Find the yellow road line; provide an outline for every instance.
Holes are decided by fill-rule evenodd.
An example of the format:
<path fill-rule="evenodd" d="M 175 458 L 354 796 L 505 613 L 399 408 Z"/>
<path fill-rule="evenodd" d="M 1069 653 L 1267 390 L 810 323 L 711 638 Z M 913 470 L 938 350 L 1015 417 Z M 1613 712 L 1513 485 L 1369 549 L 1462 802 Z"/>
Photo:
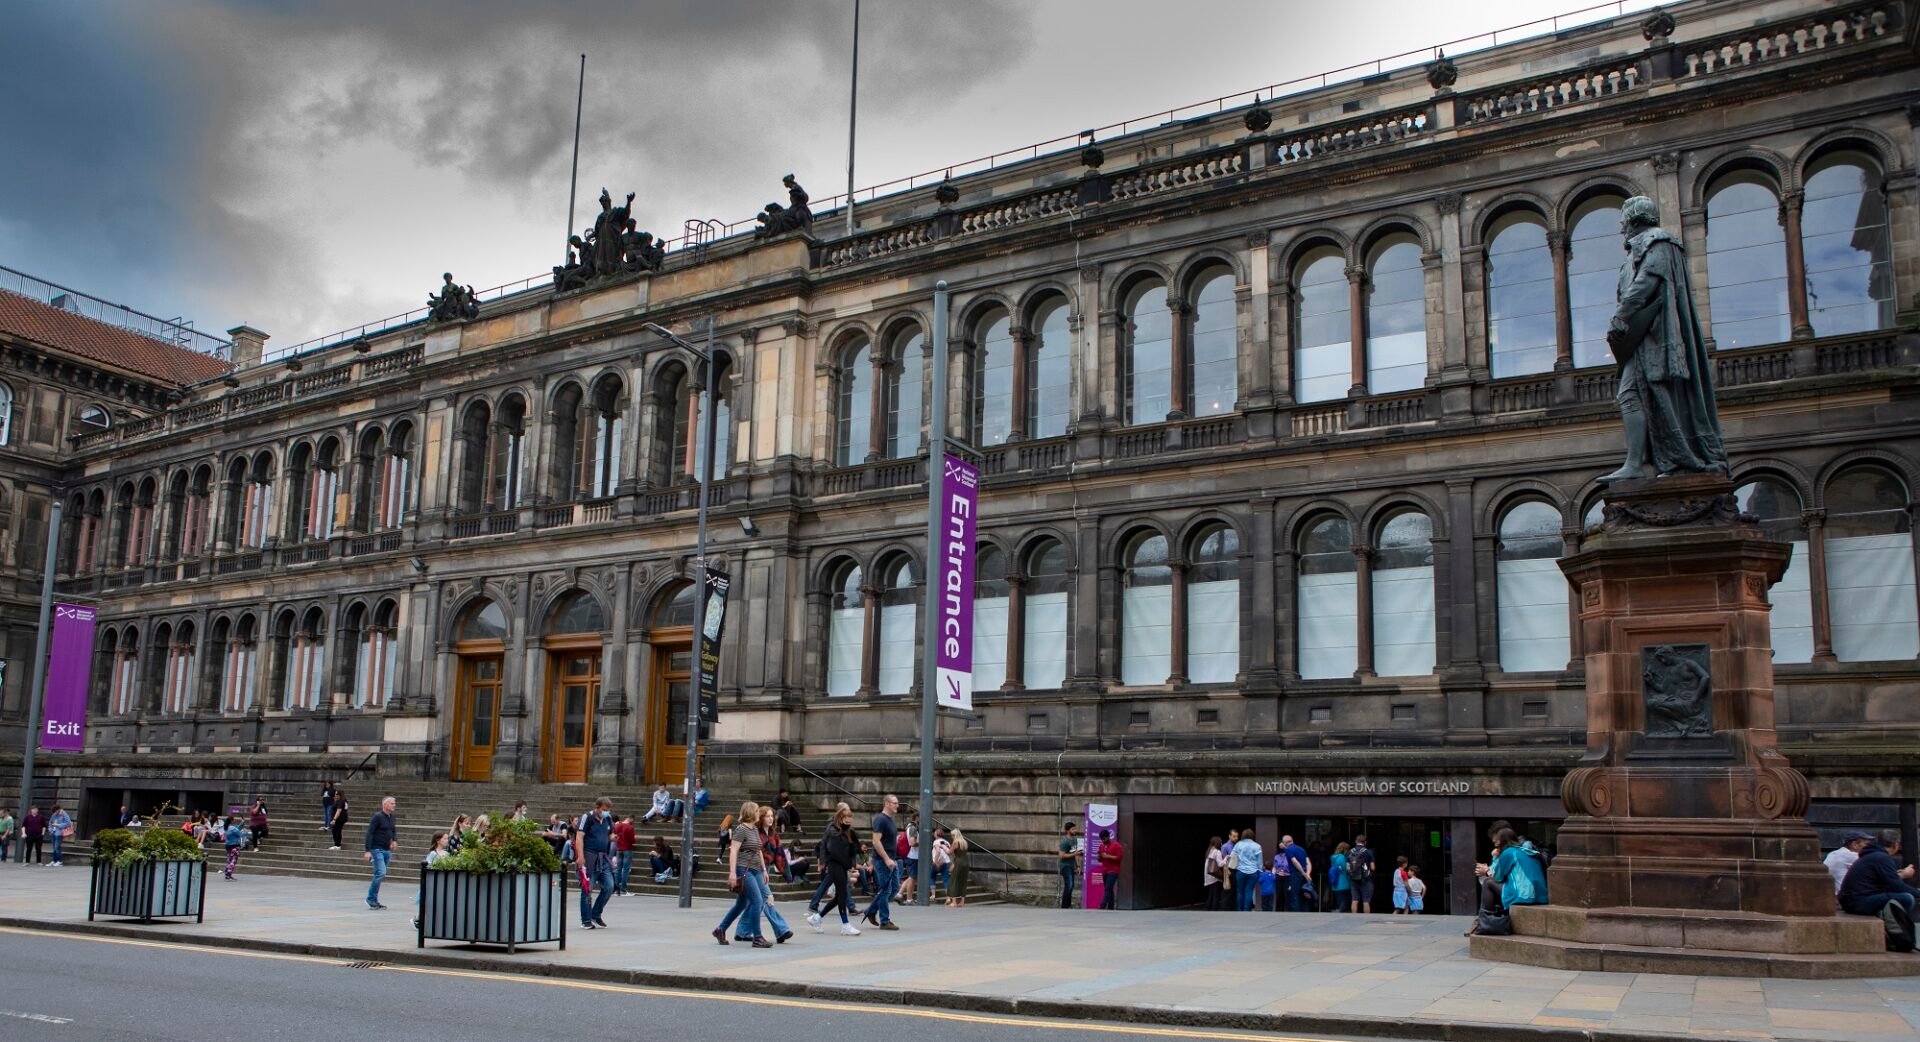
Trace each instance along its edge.
<path fill-rule="evenodd" d="M 38 937 L 49 937 L 150 948 L 242 956 L 260 959 L 325 964 L 343 966 L 349 965 L 349 961 L 343 959 L 232 948 L 215 948 L 202 945 L 155 941 L 54 930 L 40 930 L 0 926 L 0 933 L 24 935 Z"/>

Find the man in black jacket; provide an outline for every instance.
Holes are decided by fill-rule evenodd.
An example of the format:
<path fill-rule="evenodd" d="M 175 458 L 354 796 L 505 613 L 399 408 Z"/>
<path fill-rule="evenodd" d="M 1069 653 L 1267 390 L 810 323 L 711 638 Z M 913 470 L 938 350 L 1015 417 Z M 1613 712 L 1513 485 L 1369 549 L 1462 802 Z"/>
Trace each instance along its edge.
<path fill-rule="evenodd" d="M 1911 919 L 1915 909 L 1915 898 L 1920 895 L 1920 891 L 1906 881 L 1912 874 L 1912 869 L 1901 869 L 1896 857 L 1901 847 L 1899 831 L 1887 828 L 1880 832 L 1877 842 L 1868 845 L 1845 876 L 1839 894 L 1842 910 L 1857 915 L 1876 916 L 1890 903 L 1900 903 Z"/>
<path fill-rule="evenodd" d="M 370 817 L 365 836 L 365 859 L 372 865 L 372 879 L 367 895 L 367 903 L 370 908 L 382 910 L 386 907 L 379 902 L 380 886 L 387 873 L 389 861 L 397 845 L 394 811 L 397 802 L 390 796 L 383 799 L 379 811 Z"/>

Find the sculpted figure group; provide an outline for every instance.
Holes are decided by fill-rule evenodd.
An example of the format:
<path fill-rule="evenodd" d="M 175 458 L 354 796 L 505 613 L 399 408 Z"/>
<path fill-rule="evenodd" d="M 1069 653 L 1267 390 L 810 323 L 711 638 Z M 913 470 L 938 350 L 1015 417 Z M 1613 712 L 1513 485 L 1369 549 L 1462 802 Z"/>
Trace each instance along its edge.
<path fill-rule="evenodd" d="M 556 287 L 562 291 L 578 289 L 595 280 L 623 274 L 659 270 L 664 263 L 665 252 L 650 232 L 637 230 L 637 219 L 630 216 L 635 193 L 629 192 L 623 204 L 616 206 L 609 192 L 604 187 L 599 197 L 601 209 L 592 226 L 581 235 L 569 236 L 567 264 L 553 268 Z"/>

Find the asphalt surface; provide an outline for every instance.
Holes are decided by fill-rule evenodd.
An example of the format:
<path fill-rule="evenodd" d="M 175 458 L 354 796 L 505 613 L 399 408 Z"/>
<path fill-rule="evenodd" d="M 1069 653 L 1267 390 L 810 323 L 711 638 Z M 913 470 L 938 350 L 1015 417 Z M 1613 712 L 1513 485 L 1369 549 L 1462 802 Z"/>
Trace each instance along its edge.
<path fill-rule="evenodd" d="M 132 1042 L 237 1039 L 294 1042 L 468 1042 L 573 1039 L 671 1040 L 736 1038 L 895 1042 L 904 1037 L 971 1042 L 1116 1042 L 1128 1039 L 1310 1040 L 1238 1031 L 1106 1025 L 872 1006 L 832 1005 L 800 1000 L 675 991 L 544 978 L 345 963 L 338 960 L 197 948 L 123 939 L 70 937 L 0 930 L 0 1042 Z M 763 953 L 777 973 L 778 951 Z"/>

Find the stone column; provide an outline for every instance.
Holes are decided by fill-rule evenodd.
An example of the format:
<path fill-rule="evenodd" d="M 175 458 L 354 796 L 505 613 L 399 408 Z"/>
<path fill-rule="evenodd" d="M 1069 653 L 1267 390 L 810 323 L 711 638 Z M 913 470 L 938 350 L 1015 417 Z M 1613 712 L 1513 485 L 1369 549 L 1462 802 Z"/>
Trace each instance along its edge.
<path fill-rule="evenodd" d="M 1032 332 L 1023 326 L 1012 326 L 1011 333 L 1013 349 L 1011 418 L 1008 442 L 1026 439 L 1031 421 L 1028 406 L 1028 362 L 1034 339 Z"/>
<path fill-rule="evenodd" d="M 1365 545 L 1353 545 L 1352 550 L 1355 557 L 1357 659 L 1356 678 L 1367 679 L 1375 677 L 1373 637 L 1372 548 Z"/>
<path fill-rule="evenodd" d="M 1104 362 L 1102 347 L 1111 315 L 1102 308 L 1099 293 L 1100 267 L 1094 263 L 1078 268 L 1075 305 L 1071 314 L 1073 359 L 1073 412 L 1076 430 L 1096 430 L 1100 427 L 1101 405 L 1101 380 Z"/>
<path fill-rule="evenodd" d="M 1289 682 L 1299 680 L 1298 654 L 1297 597 L 1296 589 L 1298 569 L 1297 556 L 1294 546 L 1290 544 L 1277 548 L 1272 565 L 1275 586 L 1280 593 L 1271 602 L 1277 654 L 1277 665 L 1282 686 Z"/>
<path fill-rule="evenodd" d="M 1813 662 L 1837 662 L 1832 643 L 1832 631 L 1826 562 L 1825 510 L 1821 509 L 1805 510 L 1801 517 L 1808 533 L 1810 594 L 1812 604 Z"/>
<path fill-rule="evenodd" d="M 1453 673 L 1478 678 L 1481 673 L 1476 563 L 1473 533 L 1473 482 L 1470 478 L 1447 481 L 1448 571 L 1446 611 L 1450 619 L 1447 666 Z"/>
<path fill-rule="evenodd" d="M 1084 692 L 1096 690 L 1107 676 L 1108 670 L 1103 663 L 1106 656 L 1101 644 L 1101 571 L 1099 563 L 1099 523 L 1096 515 L 1085 513 L 1075 516 L 1074 563 L 1069 575 L 1069 654 L 1067 688 Z"/>
<path fill-rule="evenodd" d="M 1273 405 L 1273 368 L 1268 361 L 1268 354 L 1273 348 L 1271 320 L 1272 294 L 1267 232 L 1256 232 L 1248 235 L 1247 286 L 1235 286 L 1237 354 L 1237 378 L 1241 410 L 1249 412 L 1263 409 Z"/>
<path fill-rule="evenodd" d="M 1190 321 L 1193 309 L 1183 298 L 1170 293 L 1168 300 L 1171 331 L 1170 354 L 1171 367 L 1170 382 L 1170 407 L 1166 419 L 1171 420 L 1185 419 L 1189 414 L 1188 361 L 1191 355 L 1191 334 Z"/>
<path fill-rule="evenodd" d="M 1782 195 L 1779 207 L 1779 219 L 1784 231 L 1786 254 L 1788 305 L 1792 339 L 1809 339 L 1814 335 L 1809 319 L 1806 289 L 1806 271 L 1804 245 L 1802 241 L 1801 222 L 1804 192 L 1794 191 Z"/>
<path fill-rule="evenodd" d="M 863 607 L 861 663 L 861 682 L 857 694 L 863 697 L 871 697 L 877 693 L 877 681 L 880 632 L 880 621 L 879 588 L 868 581 L 860 586 Z M 872 578 L 863 572 L 863 578 Z"/>
<path fill-rule="evenodd" d="M 881 362 L 878 344 L 869 349 L 871 385 L 867 462 L 875 462 L 885 457 L 886 449 L 885 441 L 887 396 L 886 392 L 892 364 Z M 857 437 L 859 432 L 852 432 L 852 436 Z"/>
<path fill-rule="evenodd" d="M 1548 232 L 1547 241 L 1552 260 L 1555 319 L 1556 353 L 1554 369 L 1557 373 L 1573 369 L 1572 350 L 1572 327 L 1570 310 L 1569 237 L 1566 231 Z"/>
<path fill-rule="evenodd" d="M 1270 355 L 1267 359 L 1275 404 L 1283 408 L 1294 404 L 1292 377 L 1292 342 L 1294 338 L 1293 315 L 1297 299 L 1290 279 L 1281 283 L 1272 290 L 1270 326 Z M 1283 426 L 1276 428 L 1276 436 L 1285 437 L 1291 432 Z"/>
<path fill-rule="evenodd" d="M 1361 264 L 1347 266 L 1345 273 L 1349 282 L 1350 336 L 1350 355 L 1351 383 L 1348 397 L 1360 397 L 1366 395 L 1368 376 L 1366 345 L 1366 270 Z"/>
<path fill-rule="evenodd" d="M 1005 681 L 1002 686 L 1002 691 L 1017 691 L 1025 688 L 1024 665 L 1024 629 L 1026 576 L 1020 574 L 1013 574 L 1008 577 L 1009 590 L 1008 603 Z"/>
<path fill-rule="evenodd" d="M 1281 618 L 1290 617 L 1276 597 L 1275 503 L 1272 499 L 1263 497 L 1251 501 L 1250 536 L 1239 558 L 1239 573 L 1250 580 L 1241 583 L 1241 644 L 1245 653 L 1241 671 L 1241 686 L 1246 690 L 1275 690 L 1278 685 L 1278 672 L 1275 659 L 1277 627 Z"/>
<path fill-rule="evenodd" d="M 1095 599 L 1098 636 L 1096 644 L 1099 661 L 1099 684 L 1110 687 L 1120 684 L 1119 618 L 1121 609 L 1120 569 L 1117 564 L 1102 563 L 1097 567 L 1098 583 L 1098 594 Z"/>
<path fill-rule="evenodd" d="M 1170 616 L 1170 673 L 1167 681 L 1169 685 L 1178 686 L 1188 683 L 1190 675 L 1187 658 L 1189 645 L 1187 591 L 1189 566 L 1184 560 L 1176 559 L 1170 563 L 1172 578 Z"/>

